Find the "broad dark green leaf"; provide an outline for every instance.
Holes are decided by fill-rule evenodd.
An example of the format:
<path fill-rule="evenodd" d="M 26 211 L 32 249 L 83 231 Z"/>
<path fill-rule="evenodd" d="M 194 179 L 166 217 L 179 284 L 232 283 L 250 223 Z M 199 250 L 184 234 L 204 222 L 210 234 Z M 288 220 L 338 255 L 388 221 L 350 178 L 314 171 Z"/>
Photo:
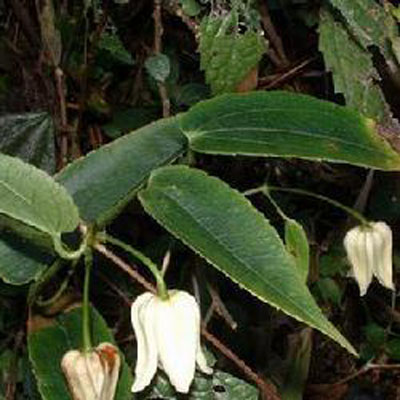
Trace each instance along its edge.
<path fill-rule="evenodd" d="M 22 285 L 38 278 L 51 262 L 53 256 L 48 253 L 44 249 L 21 237 L 10 233 L 6 233 L 0 232 L 0 277 L 4 282 L 15 285 Z"/>
<path fill-rule="evenodd" d="M 310 260 L 309 253 L 309 246 L 307 236 L 303 228 L 297 221 L 289 218 L 285 220 L 285 242 L 286 248 L 289 253 L 293 255 L 298 272 L 304 282 L 306 283 L 309 271 L 309 264 Z"/>
<path fill-rule="evenodd" d="M 102 126 L 105 133 L 109 138 L 115 139 L 127 133 L 140 128 L 143 126 L 152 122 L 159 118 L 159 115 L 157 109 L 153 107 L 152 108 L 148 107 L 143 107 L 139 108 L 126 108 L 118 110 L 113 114 L 113 119 L 108 123 Z"/>
<path fill-rule="evenodd" d="M 63 232 L 69 232 L 74 230 L 77 226 L 79 222 L 78 211 L 72 199 L 68 194 L 66 190 L 43 171 L 16 158 L 0 154 L 0 213 L 6 216 L 31 226 L 52 236 L 58 236 Z"/>
<path fill-rule="evenodd" d="M 77 308 L 69 312 L 61 315 L 46 325 L 44 325 L 38 329 L 30 332 L 28 336 L 28 343 L 29 355 L 43 400 L 71 400 L 61 368 L 61 361 L 64 354 L 71 349 L 77 349 L 81 348 L 81 308 Z M 113 338 L 105 322 L 98 312 L 91 308 L 93 340 L 93 345 L 96 346 L 103 342 L 115 343 Z M 120 375 L 115 400 L 132 400 L 132 395 L 130 391 L 133 379 L 128 365 L 122 360 Z"/>
<path fill-rule="evenodd" d="M 170 118 L 155 122 L 110 143 L 72 163 L 59 173 L 56 179 L 64 185 L 73 198 L 79 209 L 81 218 L 88 222 L 102 225 L 115 216 L 133 197 L 136 191 L 147 178 L 152 170 L 160 166 L 170 163 L 183 153 L 187 147 L 186 137 L 180 133 L 176 118 Z"/>
<path fill-rule="evenodd" d="M 162 225 L 205 258 L 214 266 L 255 296 L 290 315 L 318 329 L 337 341 L 349 351 L 355 353 L 354 349 L 321 312 L 297 271 L 292 257 L 287 251 L 275 230 L 259 211 L 253 207 L 246 198 L 219 179 L 208 176 L 202 171 L 182 166 L 171 166 L 156 170 L 151 176 L 148 187 L 139 193 L 139 198 L 146 211 Z"/>
<path fill-rule="evenodd" d="M 280 91 L 226 95 L 200 103 L 195 106 L 182 116 L 181 121 L 182 130 L 189 138 L 190 147 L 194 150 L 205 153 L 235 155 L 298 157 L 310 159 L 336 161 L 385 170 L 400 170 L 400 155 L 391 148 L 389 144 L 378 135 L 373 121 L 347 108 L 314 98 L 309 96 Z"/>
<path fill-rule="evenodd" d="M 195 378 L 192 384 L 188 395 L 187 400 L 257 400 L 259 396 L 258 388 L 242 380 L 237 378 L 230 374 L 218 370 L 210 377 L 196 372 Z M 152 390 L 150 394 L 147 398 L 149 399 L 177 400 L 181 398 L 176 392 L 163 372 L 159 372 Z"/>
<path fill-rule="evenodd" d="M 319 40 L 319 50 L 323 53 L 326 66 L 328 70 L 332 72 L 335 89 L 336 93 L 343 93 L 346 101 L 346 105 L 360 112 L 366 116 L 382 122 L 390 116 L 390 111 L 379 85 L 380 77 L 374 66 L 370 52 L 360 46 L 349 33 L 343 23 L 339 21 L 335 21 L 333 16 L 329 10 L 325 8 L 321 8 L 319 29 L 320 33 Z"/>
<path fill-rule="evenodd" d="M 55 172 L 54 126 L 50 115 L 46 113 L 26 113 L 24 114 L 8 114 L 0 116 L 0 151 L 9 155 L 19 157 L 24 161 L 34 165 L 39 168 L 44 170 L 50 174 Z"/>

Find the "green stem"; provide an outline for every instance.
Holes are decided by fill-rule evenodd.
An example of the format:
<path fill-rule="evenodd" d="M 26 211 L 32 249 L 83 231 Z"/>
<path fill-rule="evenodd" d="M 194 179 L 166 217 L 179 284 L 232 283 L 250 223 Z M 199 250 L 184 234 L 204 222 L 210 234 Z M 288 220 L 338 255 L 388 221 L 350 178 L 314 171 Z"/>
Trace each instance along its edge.
<path fill-rule="evenodd" d="M 86 352 L 90 351 L 92 347 L 90 329 L 90 312 L 89 297 L 90 279 L 91 267 L 93 259 L 92 250 L 88 248 L 85 252 L 85 272 L 83 294 L 82 317 L 82 335 L 83 351 Z"/>
<path fill-rule="evenodd" d="M 124 242 L 117 239 L 109 235 L 105 234 L 103 237 L 105 241 L 121 248 L 130 254 L 144 264 L 151 272 L 156 280 L 158 296 L 162 299 L 167 300 L 169 296 L 165 282 L 161 272 L 155 263 L 141 252 L 135 249 L 129 245 Z"/>
<path fill-rule="evenodd" d="M 54 248 L 55 250 L 61 258 L 69 260 L 74 260 L 80 258 L 87 248 L 89 234 L 84 234 L 84 236 L 79 248 L 78 249 L 74 251 L 69 251 L 71 250 L 65 248 L 60 236 L 52 236 Z"/>
<path fill-rule="evenodd" d="M 272 197 L 268 189 L 263 192 L 264 194 L 275 208 L 282 219 L 285 221 L 289 220 L 289 219 L 276 202 Z"/>
<path fill-rule="evenodd" d="M 290 193 L 302 195 L 312 197 L 326 202 L 344 211 L 356 219 L 360 221 L 362 225 L 369 225 L 369 221 L 360 213 L 355 210 L 325 196 L 313 193 L 306 190 L 293 188 L 284 188 L 272 186 L 263 185 L 261 187 L 249 190 L 243 193 L 247 196 L 259 193 L 263 193 L 265 195 L 270 199 L 270 197 L 267 193 L 270 191 L 277 191 Z"/>
<path fill-rule="evenodd" d="M 30 286 L 28 296 L 28 304 L 31 305 L 33 304 L 36 298 L 38 293 L 45 283 L 49 280 L 50 280 L 53 275 L 58 272 L 62 265 L 61 259 L 57 259 L 39 278 L 39 279 Z"/>
<path fill-rule="evenodd" d="M 72 270 L 70 270 L 68 275 L 62 282 L 55 294 L 53 294 L 50 298 L 43 300 L 42 301 L 39 297 L 36 301 L 36 304 L 41 307 L 46 307 L 56 302 L 62 295 L 67 288 L 72 274 L 71 275 Z"/>

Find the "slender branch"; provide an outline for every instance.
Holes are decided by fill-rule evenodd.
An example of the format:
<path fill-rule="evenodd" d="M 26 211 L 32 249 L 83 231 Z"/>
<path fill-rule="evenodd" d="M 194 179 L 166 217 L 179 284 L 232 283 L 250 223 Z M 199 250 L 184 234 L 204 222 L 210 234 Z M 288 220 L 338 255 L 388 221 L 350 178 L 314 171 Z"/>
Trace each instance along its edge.
<path fill-rule="evenodd" d="M 363 374 L 367 373 L 368 371 L 375 370 L 380 370 L 378 369 L 387 370 L 400 369 L 400 364 L 379 364 L 367 363 L 358 370 L 346 377 L 332 384 L 332 386 L 339 386 L 352 380 Z"/>
<path fill-rule="evenodd" d="M 154 25 L 154 53 L 157 55 L 162 53 L 162 37 L 163 33 L 162 14 L 161 0 L 154 0 L 154 9 L 153 13 Z M 162 103 L 163 117 L 165 118 L 170 116 L 170 101 L 168 96 L 168 92 L 166 86 L 164 82 L 157 82 L 159 93 Z"/>
<path fill-rule="evenodd" d="M 155 286 L 149 282 L 138 272 L 134 268 L 134 267 L 124 261 L 105 246 L 101 244 L 95 244 L 94 247 L 101 254 L 111 261 L 130 276 L 130 277 L 139 283 L 147 290 L 153 293 L 157 293 Z"/>
<path fill-rule="evenodd" d="M 282 41 L 280 37 L 277 33 L 271 19 L 268 8 L 264 0 L 259 0 L 259 7 L 261 16 L 261 20 L 264 28 L 270 41 L 274 48 L 281 62 L 282 66 L 286 66 L 289 62 L 285 52 L 284 47 Z"/>

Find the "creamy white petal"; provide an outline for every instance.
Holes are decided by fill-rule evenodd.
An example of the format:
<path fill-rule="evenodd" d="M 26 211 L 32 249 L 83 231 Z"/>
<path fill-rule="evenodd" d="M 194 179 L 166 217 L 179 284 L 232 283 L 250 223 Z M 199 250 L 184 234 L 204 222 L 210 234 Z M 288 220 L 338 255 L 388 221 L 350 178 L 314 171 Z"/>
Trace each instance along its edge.
<path fill-rule="evenodd" d="M 200 343 L 200 339 L 199 339 L 197 348 L 196 361 L 196 362 L 198 366 L 201 371 L 202 372 L 209 375 L 213 373 L 213 369 L 207 365 L 207 361 L 202 350 Z"/>
<path fill-rule="evenodd" d="M 87 361 L 89 353 L 85 355 L 77 350 L 71 350 L 64 355 L 61 364 L 62 369 L 67 380 L 69 390 L 72 396 L 73 400 L 101 400 L 93 385 L 93 380 L 91 376 L 87 365 Z"/>
<path fill-rule="evenodd" d="M 131 310 L 131 319 L 137 342 L 137 361 L 135 371 L 135 380 L 131 390 L 134 392 L 142 391 L 151 381 L 157 370 L 157 359 L 158 361 L 157 345 L 154 333 L 154 304 L 155 296 L 151 293 L 147 292 L 137 297 L 137 298 L 132 305 Z"/>
<path fill-rule="evenodd" d="M 372 264 L 369 259 L 367 247 L 368 247 L 368 237 L 362 227 L 356 227 L 347 232 L 344 239 L 344 245 L 352 270 L 351 274 L 357 281 L 360 291 L 360 296 L 364 296 L 372 280 L 373 274 Z"/>
<path fill-rule="evenodd" d="M 158 346 L 160 363 L 167 374 L 172 384 L 178 392 L 187 393 L 194 377 L 196 361 L 197 344 L 198 336 L 198 329 L 197 325 L 199 309 L 194 297 L 183 291 L 171 291 L 169 300 L 165 301 L 157 299 L 156 335 Z"/>
<path fill-rule="evenodd" d="M 94 393 L 94 399 L 101 400 L 102 389 L 105 383 L 105 372 L 99 355 L 95 352 L 88 352 L 83 359 L 86 365 L 87 374 L 89 379 L 91 383 L 92 389 Z"/>
<path fill-rule="evenodd" d="M 394 290 L 394 285 L 392 275 L 393 266 L 392 257 L 392 232 L 390 227 L 386 223 L 382 222 L 378 222 L 373 224 L 374 230 L 376 232 L 376 236 L 379 236 L 379 259 L 374 270 L 374 274 L 382 285 L 389 289 Z"/>
<path fill-rule="evenodd" d="M 103 362 L 105 374 L 105 381 L 102 392 L 101 396 L 101 400 L 113 400 L 114 398 L 118 382 L 120 366 L 121 362 L 120 357 L 118 350 L 115 346 L 110 343 L 105 342 L 97 346 L 96 350 L 100 356 L 100 357 Z"/>

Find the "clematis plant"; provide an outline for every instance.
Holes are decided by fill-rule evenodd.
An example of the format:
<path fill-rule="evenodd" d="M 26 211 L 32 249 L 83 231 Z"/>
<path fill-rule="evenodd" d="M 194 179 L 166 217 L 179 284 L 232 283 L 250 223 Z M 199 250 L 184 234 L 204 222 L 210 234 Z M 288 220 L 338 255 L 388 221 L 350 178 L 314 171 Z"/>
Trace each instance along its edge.
<path fill-rule="evenodd" d="M 360 225 L 348 231 L 344 239 L 344 246 L 350 263 L 352 268 L 351 274 L 356 280 L 359 286 L 361 296 L 365 295 L 374 275 L 382 285 L 389 289 L 394 290 L 394 286 L 392 276 L 392 232 L 389 226 L 383 222 L 371 222 L 371 223 Z"/>
<path fill-rule="evenodd" d="M 212 374 L 212 369 L 208 366 L 200 344 L 200 311 L 195 298 L 185 291 L 171 290 L 166 298 L 147 292 L 137 297 L 131 308 L 132 325 L 136 335 L 138 351 L 136 368 L 135 370 L 136 378 L 131 391 L 136 392 L 143 390 L 151 381 L 156 372 L 158 364 L 166 372 L 172 384 L 178 392 L 187 393 L 194 376 L 196 363 L 202 372 Z"/>

